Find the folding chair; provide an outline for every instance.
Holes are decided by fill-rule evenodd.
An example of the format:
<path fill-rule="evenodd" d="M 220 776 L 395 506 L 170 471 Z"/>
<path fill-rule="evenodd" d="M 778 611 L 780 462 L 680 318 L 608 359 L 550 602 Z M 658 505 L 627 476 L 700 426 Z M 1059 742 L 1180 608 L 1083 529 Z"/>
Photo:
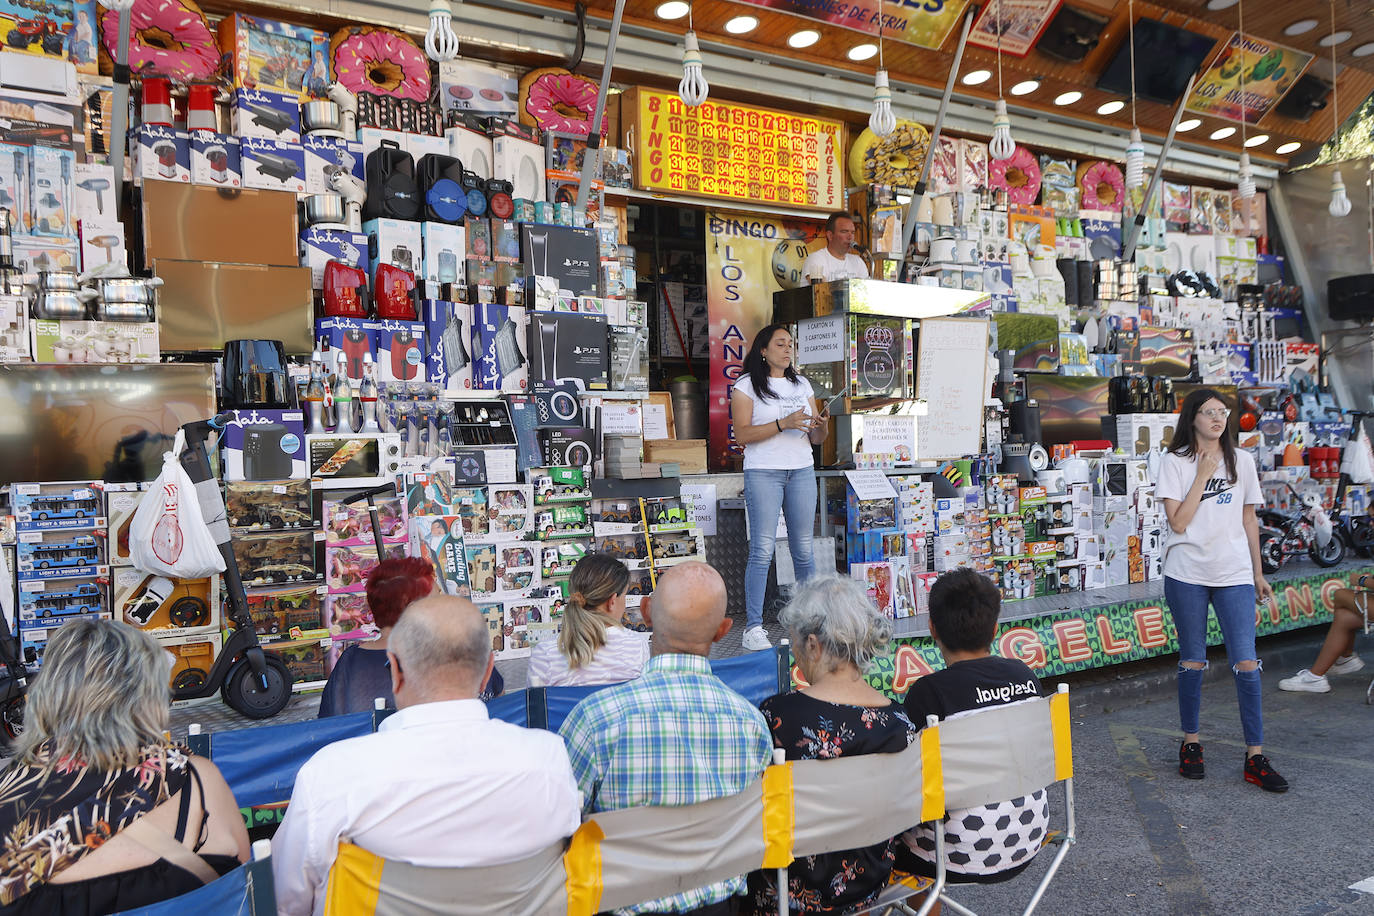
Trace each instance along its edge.
<path fill-rule="evenodd" d="M 115 916 L 184 916 L 188 913 L 202 913 L 217 916 L 276 916 L 276 903 L 270 853 L 270 840 L 260 840 L 252 844 L 252 860 L 209 884 L 181 896 L 134 910 L 123 911 Z"/>

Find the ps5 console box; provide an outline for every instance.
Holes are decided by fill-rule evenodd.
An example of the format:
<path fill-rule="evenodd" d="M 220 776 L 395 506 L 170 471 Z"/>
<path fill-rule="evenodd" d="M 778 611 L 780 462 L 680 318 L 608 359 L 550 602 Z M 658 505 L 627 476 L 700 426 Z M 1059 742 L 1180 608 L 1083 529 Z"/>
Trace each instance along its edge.
<path fill-rule="evenodd" d="M 605 316 L 586 316 L 577 314 L 544 312 L 533 315 L 529 323 L 529 349 L 531 364 L 530 375 L 535 381 L 553 382 L 569 379 L 578 379 L 589 389 L 607 389 L 609 379 L 608 328 Z"/>

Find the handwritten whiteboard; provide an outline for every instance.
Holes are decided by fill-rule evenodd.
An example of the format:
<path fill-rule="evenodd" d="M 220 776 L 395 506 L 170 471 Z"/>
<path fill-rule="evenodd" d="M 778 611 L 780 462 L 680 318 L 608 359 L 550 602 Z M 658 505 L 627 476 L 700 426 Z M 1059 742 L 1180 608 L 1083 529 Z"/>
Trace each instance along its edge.
<path fill-rule="evenodd" d="M 953 459 L 977 454 L 981 451 L 986 381 L 989 324 L 986 319 L 966 318 L 928 318 L 921 320 L 917 364 L 917 395 L 928 403 L 928 414 L 917 419 L 917 460 Z"/>

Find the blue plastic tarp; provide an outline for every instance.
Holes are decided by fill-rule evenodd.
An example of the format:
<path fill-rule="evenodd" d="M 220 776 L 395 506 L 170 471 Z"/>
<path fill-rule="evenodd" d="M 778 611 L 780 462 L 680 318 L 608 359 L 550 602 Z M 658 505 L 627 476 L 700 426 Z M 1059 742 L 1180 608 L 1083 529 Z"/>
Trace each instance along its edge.
<path fill-rule="evenodd" d="M 216 916 L 255 916 L 249 877 L 249 865 L 243 865 L 209 884 L 173 899 L 134 910 L 123 911 L 115 916 L 184 916 L 189 913 L 198 913 Z M 268 916 L 268 911 L 264 911 L 260 916 Z"/>

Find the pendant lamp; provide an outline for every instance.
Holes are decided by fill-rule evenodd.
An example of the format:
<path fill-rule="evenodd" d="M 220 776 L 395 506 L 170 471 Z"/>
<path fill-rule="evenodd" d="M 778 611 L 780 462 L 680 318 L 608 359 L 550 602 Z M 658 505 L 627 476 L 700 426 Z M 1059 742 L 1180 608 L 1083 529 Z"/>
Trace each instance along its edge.
<path fill-rule="evenodd" d="M 881 2 L 880 0 L 878 12 L 879 25 L 878 40 L 878 49 L 879 65 L 875 74 L 874 97 L 874 107 L 869 119 L 869 127 L 877 137 L 884 138 L 890 135 L 896 128 L 896 119 L 891 107 L 891 93 L 889 88 L 888 73 L 885 67 L 883 52 L 883 24 Z"/>
<path fill-rule="evenodd" d="M 989 146 L 989 154 L 993 160 L 1005 160 L 1011 158 L 1015 150 L 1015 144 L 1011 135 L 1009 118 L 1004 97 L 1003 88 L 1001 40 L 1002 24 L 1000 17 L 1001 0 L 995 0 L 993 11 L 993 26 L 996 31 L 996 48 L 998 79 L 998 91 L 999 97 L 996 103 L 992 135 Z"/>
<path fill-rule="evenodd" d="M 1330 202 L 1327 210 L 1332 217 L 1339 218 L 1347 216 L 1352 211 L 1352 204 L 1348 196 L 1339 168 L 1333 171 Z M 1336 30 L 1335 0 L 1331 2 L 1331 31 L 1332 85 L 1333 143 L 1337 140 L 1340 126 L 1338 92 L 1338 79 L 1336 55 L 1336 42 L 1334 38 Z"/>
<path fill-rule="evenodd" d="M 709 92 L 709 85 L 703 74 L 702 67 L 702 60 L 692 20 L 692 8 L 688 8 L 689 28 L 684 37 L 683 66 L 683 76 L 679 84 L 679 95 L 684 104 L 690 108 L 699 107 L 706 99 Z"/>
<path fill-rule="evenodd" d="M 1144 186 L 1144 149 L 1142 137 L 1137 125 L 1136 92 L 1136 73 L 1134 39 L 1134 9 L 1132 0 L 1128 5 L 1128 44 L 1130 51 L 1131 113 L 1132 127 L 1128 144 L 1125 153 L 1125 187 L 1127 191 Z"/>
<path fill-rule="evenodd" d="M 1237 188 L 1239 196 L 1242 200 L 1250 200 L 1254 198 L 1256 190 L 1250 158 L 1246 146 L 1246 141 L 1248 118 L 1248 105 L 1246 100 L 1244 55 L 1245 51 L 1245 37 L 1243 11 L 1243 0 L 1238 3 L 1238 18 L 1239 52 L 1241 56 L 1239 83 L 1241 102 L 1241 141 L 1242 151 L 1239 158 Z"/>

